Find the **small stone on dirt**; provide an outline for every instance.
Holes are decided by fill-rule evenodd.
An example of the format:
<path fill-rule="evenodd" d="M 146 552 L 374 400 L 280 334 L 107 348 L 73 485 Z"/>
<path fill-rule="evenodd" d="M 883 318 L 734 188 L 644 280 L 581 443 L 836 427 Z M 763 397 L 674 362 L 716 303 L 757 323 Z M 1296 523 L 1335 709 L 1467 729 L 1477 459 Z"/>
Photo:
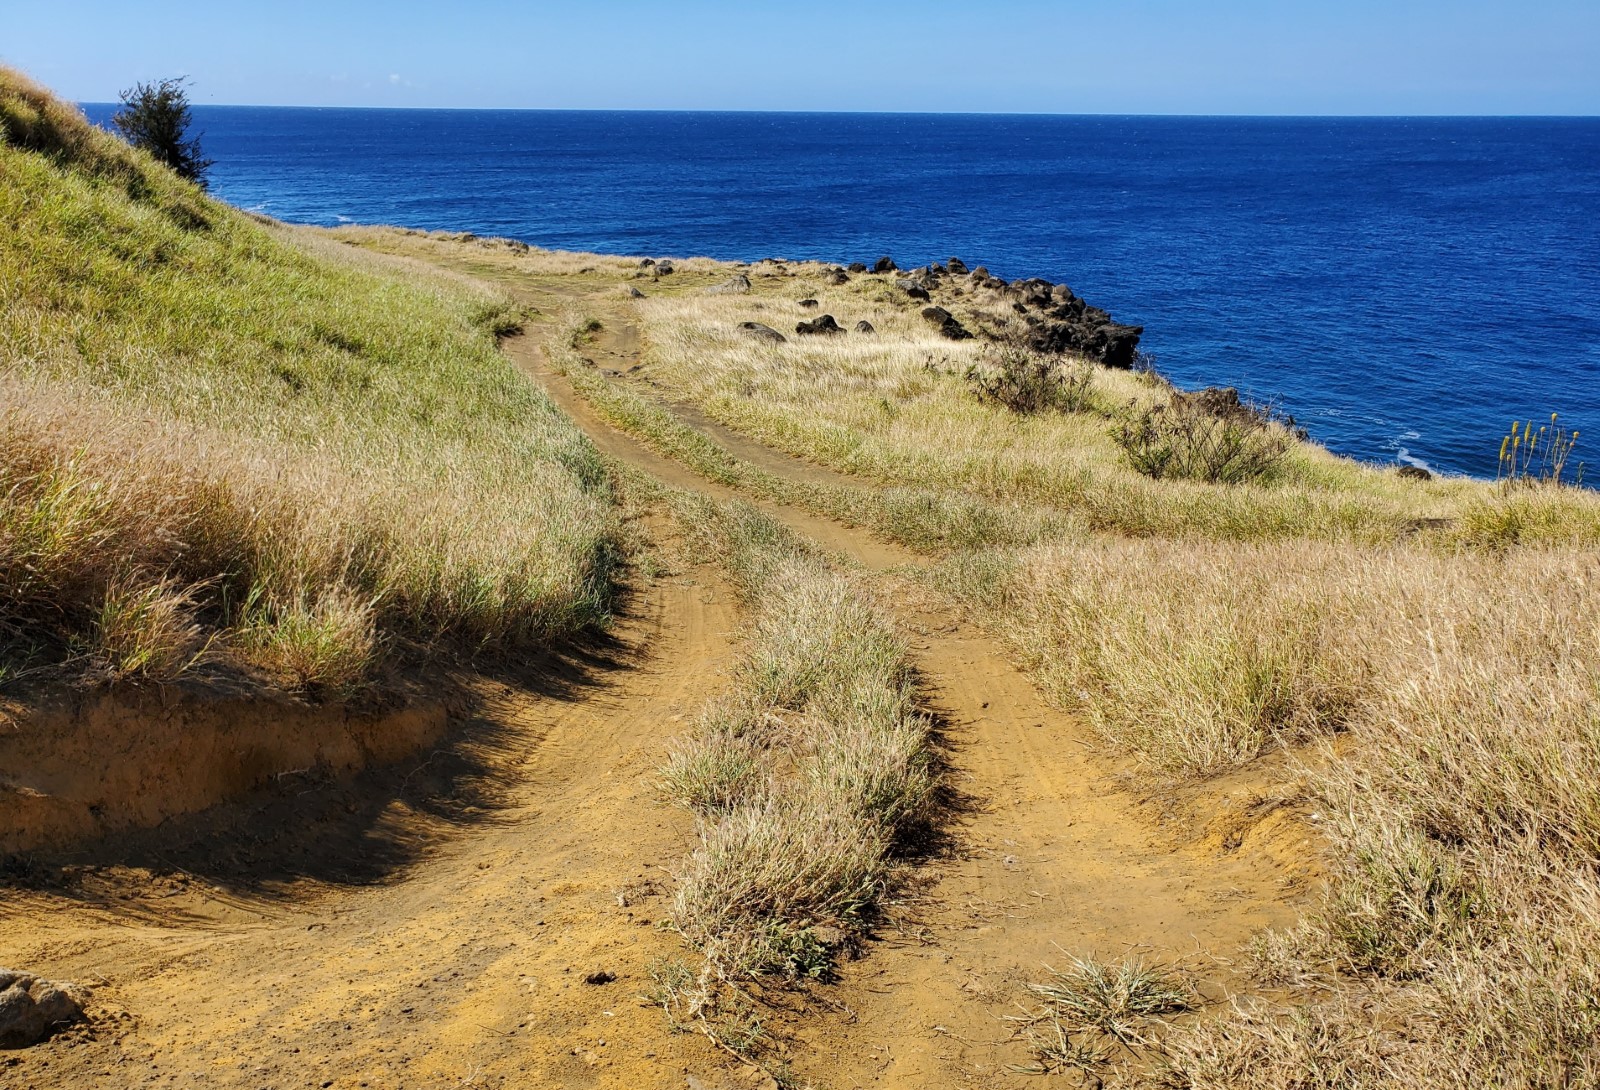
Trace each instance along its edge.
<path fill-rule="evenodd" d="M 803 308 L 808 309 L 816 309 L 819 305 L 818 299 L 810 298 L 799 300 L 798 305 Z"/>
<path fill-rule="evenodd" d="M 597 970 L 590 973 L 584 977 L 584 983 L 591 985 L 604 985 L 614 982 L 617 978 L 615 974 L 607 970 Z"/>
<path fill-rule="evenodd" d="M 82 1017 L 81 1002 L 70 992 L 71 986 L 44 980 L 30 973 L 0 969 L 0 1049 L 23 1048 L 43 1040 L 64 1026 L 79 1021 Z"/>
<path fill-rule="evenodd" d="M 841 947 L 846 943 L 848 936 L 844 930 L 837 927 L 824 925 L 812 928 L 812 934 L 817 943 L 824 948 L 831 949 Z"/>

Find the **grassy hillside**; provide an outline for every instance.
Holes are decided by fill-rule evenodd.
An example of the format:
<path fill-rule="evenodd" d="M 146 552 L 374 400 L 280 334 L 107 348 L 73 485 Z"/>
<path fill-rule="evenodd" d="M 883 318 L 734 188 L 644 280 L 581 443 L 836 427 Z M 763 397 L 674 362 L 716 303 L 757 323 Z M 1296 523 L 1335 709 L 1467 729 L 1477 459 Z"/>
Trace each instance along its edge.
<path fill-rule="evenodd" d="M 613 526 L 603 470 L 589 443 L 496 352 L 496 336 L 517 327 L 519 315 L 503 297 L 470 282 L 375 256 L 252 217 L 212 200 L 10 71 L 0 70 L 0 579 L 0 679 L 55 673 L 169 678 L 195 668 L 239 670 L 270 683 L 335 692 L 365 683 L 389 654 L 426 655 L 565 634 L 605 616 Z"/>

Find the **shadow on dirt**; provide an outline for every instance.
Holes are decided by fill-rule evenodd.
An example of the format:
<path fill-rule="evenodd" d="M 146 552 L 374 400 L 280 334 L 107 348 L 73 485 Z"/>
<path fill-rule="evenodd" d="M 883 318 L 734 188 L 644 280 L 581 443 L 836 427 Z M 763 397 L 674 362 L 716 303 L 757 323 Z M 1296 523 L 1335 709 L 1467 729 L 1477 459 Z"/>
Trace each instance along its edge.
<path fill-rule="evenodd" d="M 202 923 L 222 906 L 271 915 L 275 904 L 306 900 L 316 885 L 343 887 L 383 885 L 470 829 L 511 821 L 526 760 L 542 740 L 538 727 L 522 718 L 529 708 L 548 701 L 577 702 L 593 698 L 617 672 L 637 668 L 646 652 L 610 634 L 598 633 L 524 659 L 479 659 L 470 671 L 415 680 L 412 688 L 447 702 L 452 726 L 440 744 L 408 759 L 335 781 L 310 769 L 280 773 L 273 783 L 245 798 L 148 830 L 114 836 L 73 851 L 0 857 L 0 919 L 8 900 L 46 898 L 102 910 L 118 919 Z"/>

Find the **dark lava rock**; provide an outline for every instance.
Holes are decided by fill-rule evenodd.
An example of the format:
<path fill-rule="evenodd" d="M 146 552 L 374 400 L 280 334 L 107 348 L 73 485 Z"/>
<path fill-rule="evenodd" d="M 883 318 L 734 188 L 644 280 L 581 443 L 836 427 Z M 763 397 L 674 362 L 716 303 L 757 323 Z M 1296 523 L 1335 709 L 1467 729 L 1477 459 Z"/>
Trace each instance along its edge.
<path fill-rule="evenodd" d="M 635 287 L 629 286 L 626 290 L 627 297 L 635 299 L 645 298 L 644 293 Z"/>
<path fill-rule="evenodd" d="M 948 271 L 953 275 L 967 275 L 968 269 L 964 262 L 957 257 L 951 257 L 947 263 Z"/>
<path fill-rule="evenodd" d="M 1276 421 L 1304 438 L 1304 433 L 1297 427 L 1293 417 L 1276 418 L 1269 408 L 1252 404 L 1241 399 L 1235 387 L 1207 387 L 1199 390 L 1174 394 L 1174 399 L 1214 417 L 1248 427 L 1263 427 Z"/>
<path fill-rule="evenodd" d="M 753 288 L 747 275 L 741 273 L 736 275 L 723 283 L 707 289 L 707 294 L 741 294 L 748 293 Z"/>
<path fill-rule="evenodd" d="M 584 983 L 590 985 L 604 985 L 614 982 L 617 978 L 615 974 L 606 970 L 597 970 L 588 974 L 584 978 Z"/>
<path fill-rule="evenodd" d="M 824 314 L 813 320 L 798 323 L 795 328 L 796 333 L 802 335 L 837 334 L 845 332 L 830 314 Z"/>
<path fill-rule="evenodd" d="M 924 300 L 929 300 L 930 296 L 926 288 L 919 281 L 911 279 L 901 279 L 896 282 L 898 287 L 913 299 Z"/>
<path fill-rule="evenodd" d="M 1397 471 L 1398 477 L 1425 481 L 1433 479 L 1433 474 L 1428 470 L 1419 466 L 1411 465 L 1401 465 Z"/>
<path fill-rule="evenodd" d="M 797 301 L 799 306 L 806 309 L 816 309 L 819 305 L 817 300 L 813 298 L 808 298 Z"/>
<path fill-rule="evenodd" d="M 828 283 L 834 286 L 839 286 L 850 282 L 850 277 L 843 269 L 835 268 L 826 273 L 826 278 Z"/>
<path fill-rule="evenodd" d="M 739 324 L 739 330 L 747 335 L 766 342 L 776 344 L 787 343 L 787 338 L 774 328 L 758 322 L 746 321 Z"/>
<path fill-rule="evenodd" d="M 45 1039 L 61 1028 L 82 1019 L 82 1004 L 69 992 L 68 987 L 41 979 L 29 973 L 0 969 L 0 1049 L 13 1049 L 27 1047 Z"/>
<path fill-rule="evenodd" d="M 646 268 L 656 265 L 655 259 L 645 258 L 639 262 L 639 267 Z"/>
<path fill-rule="evenodd" d="M 1054 285 L 1042 279 L 1034 279 L 1014 281 L 1009 286 L 1009 291 L 1024 303 L 1035 306 L 1047 306 L 1051 304 Z"/>
<path fill-rule="evenodd" d="M 953 317 L 949 317 L 941 323 L 940 332 L 945 338 L 957 341 L 961 340 L 972 339 L 973 334 L 969 331 L 958 321 Z"/>
<path fill-rule="evenodd" d="M 872 273 L 888 273 L 896 271 L 898 267 L 892 258 L 886 255 L 878 259 L 874 264 L 872 268 Z"/>
<path fill-rule="evenodd" d="M 853 262 L 848 267 L 848 273 L 859 275 L 868 272 L 868 268 L 864 263 L 858 262 Z"/>
<path fill-rule="evenodd" d="M 971 271 L 971 275 L 975 280 L 982 281 L 987 281 L 990 277 L 990 273 L 986 266 L 980 265 Z"/>
<path fill-rule="evenodd" d="M 952 315 L 948 311 L 941 307 L 935 306 L 930 306 L 921 310 L 921 316 L 925 319 L 936 324 L 942 324 L 952 319 Z"/>
<path fill-rule="evenodd" d="M 1111 321 L 1097 308 L 1083 306 L 1081 299 L 1050 310 L 1042 320 L 1030 325 L 1026 340 L 1028 347 L 1042 353 L 1069 353 L 1083 356 L 1111 367 L 1127 369 L 1133 367 L 1143 327 L 1122 325 Z"/>
<path fill-rule="evenodd" d="M 854 327 L 856 332 L 862 334 L 873 334 L 877 331 L 869 321 L 861 320 Z"/>

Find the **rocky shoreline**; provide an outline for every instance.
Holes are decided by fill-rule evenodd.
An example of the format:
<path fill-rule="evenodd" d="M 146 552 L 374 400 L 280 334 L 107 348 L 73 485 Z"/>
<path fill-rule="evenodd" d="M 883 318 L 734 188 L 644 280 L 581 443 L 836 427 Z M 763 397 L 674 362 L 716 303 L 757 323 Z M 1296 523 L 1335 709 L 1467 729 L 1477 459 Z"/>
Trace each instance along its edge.
<path fill-rule="evenodd" d="M 1016 342 L 1043 354 L 1079 356 L 1110 367 L 1126 369 L 1137 366 L 1143 327 L 1116 322 L 1107 311 L 1083 301 L 1067 284 L 1034 278 L 1005 281 L 981 266 L 970 268 L 959 258 L 902 271 L 891 257 L 883 256 L 870 266 L 860 261 L 847 266 L 825 266 L 825 275 L 835 287 L 865 276 L 889 280 L 908 303 L 925 303 L 921 314 L 951 340 L 982 339 Z M 795 333 L 801 336 L 845 334 L 846 330 L 832 315 L 824 314 L 796 324 Z M 740 272 L 725 283 L 708 290 L 715 294 L 738 294 L 752 290 L 748 274 Z M 787 339 L 775 329 L 747 322 L 745 332 L 768 341 Z M 766 259 L 746 268 L 786 274 L 789 263 L 781 259 Z M 669 274 L 673 266 L 645 258 L 640 267 L 654 276 Z M 874 333 L 869 323 L 856 324 L 855 333 Z M 815 300 L 802 300 L 800 305 L 815 304 Z"/>

